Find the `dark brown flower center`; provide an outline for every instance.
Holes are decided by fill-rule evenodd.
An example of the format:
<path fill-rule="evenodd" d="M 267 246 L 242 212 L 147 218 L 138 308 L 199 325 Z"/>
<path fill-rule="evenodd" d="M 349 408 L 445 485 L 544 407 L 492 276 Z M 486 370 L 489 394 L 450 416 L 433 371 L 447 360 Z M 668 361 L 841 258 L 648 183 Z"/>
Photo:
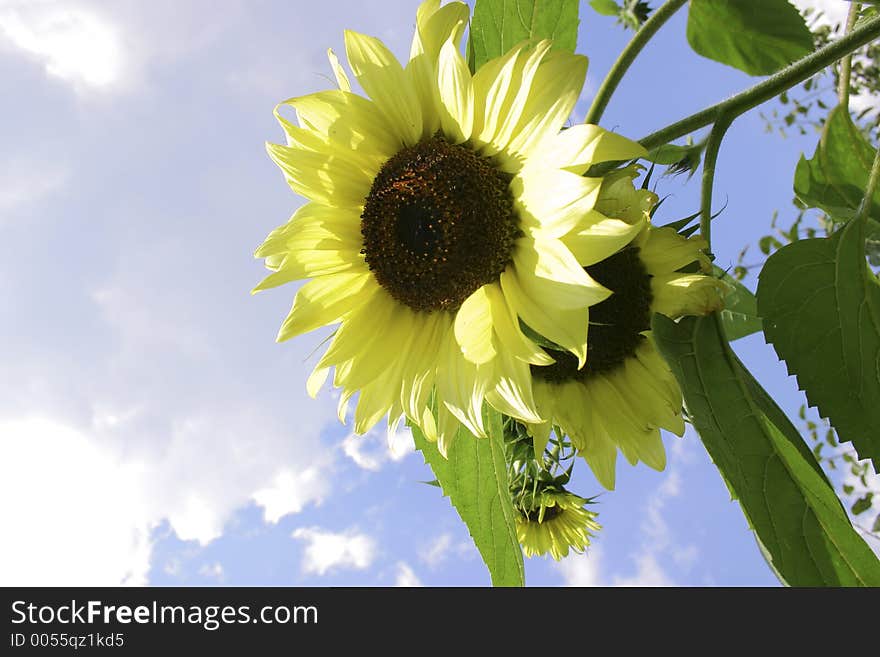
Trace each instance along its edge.
<path fill-rule="evenodd" d="M 532 375 L 552 383 L 562 383 L 572 380 L 584 381 L 595 374 L 609 372 L 617 368 L 634 355 L 644 338 L 641 333 L 650 328 L 652 295 L 651 290 L 651 278 L 639 256 L 639 247 L 628 247 L 614 255 L 585 269 L 590 276 L 613 292 L 609 299 L 589 308 L 589 325 L 587 347 L 587 360 L 584 368 L 577 370 L 577 358 L 570 353 L 547 349 L 548 353 L 557 361 L 553 365 L 543 367 L 531 366 Z"/>
<path fill-rule="evenodd" d="M 509 187 L 511 176 L 498 170 L 489 158 L 483 157 L 466 146 L 451 144 L 438 135 L 400 151 L 385 163 L 374 180 L 362 213 L 363 254 L 377 281 L 398 301 L 417 311 L 456 310 L 479 287 L 497 280 L 511 260 L 514 242 L 521 234 Z"/>

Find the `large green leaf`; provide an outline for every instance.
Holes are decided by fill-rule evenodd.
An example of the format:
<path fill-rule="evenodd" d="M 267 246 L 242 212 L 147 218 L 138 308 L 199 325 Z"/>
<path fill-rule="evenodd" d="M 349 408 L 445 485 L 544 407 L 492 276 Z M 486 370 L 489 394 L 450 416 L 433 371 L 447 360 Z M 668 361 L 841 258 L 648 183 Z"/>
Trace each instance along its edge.
<path fill-rule="evenodd" d="M 427 441 L 417 427 L 412 428 L 415 444 L 432 470 L 441 488 L 465 523 L 489 571 L 494 586 L 524 586 L 524 567 L 522 553 L 517 536 L 504 454 L 502 418 L 497 412 L 489 411 L 487 417 L 488 438 L 478 439 L 462 428 L 448 449 L 447 459 L 442 456 L 434 443 Z"/>
<path fill-rule="evenodd" d="M 687 38 L 692 48 L 699 54 L 713 60 L 735 67 L 751 75 L 770 75 L 813 51 L 813 38 L 800 12 L 786 0 L 691 0 L 687 28 Z"/>
<path fill-rule="evenodd" d="M 722 336 L 717 316 L 684 318 L 678 323 L 656 314 L 653 324 L 653 337 L 681 386 L 689 414 L 707 450 L 742 509 L 778 573 L 787 584 L 795 586 L 880 586 L 880 562 L 854 529 L 832 488 L 821 474 L 803 441 L 785 417 L 760 388 L 737 360 Z"/>
<path fill-rule="evenodd" d="M 553 39 L 553 48 L 573 52 L 576 46 L 578 26 L 578 0 L 478 0 L 475 5 L 471 24 L 468 54 L 471 70 L 476 70 L 486 62 L 507 52 L 514 46 L 525 40 L 535 42 L 545 39 Z"/>
<path fill-rule="evenodd" d="M 853 122 L 847 109 L 838 105 L 829 114 L 818 145 L 812 159 L 808 160 L 802 155 L 795 170 L 794 191 L 799 200 L 809 207 L 819 208 L 828 214 L 832 221 L 847 221 L 855 215 L 865 194 L 871 167 L 876 151 Z M 875 193 L 869 208 L 869 234 L 880 234 L 880 188 Z"/>
<path fill-rule="evenodd" d="M 783 247 L 768 259 L 760 275 L 758 291 L 758 310 L 763 319 L 765 334 L 805 392 L 810 403 L 832 422 L 841 440 L 852 441 L 861 458 L 871 458 L 876 468 L 880 465 L 880 284 L 865 263 L 857 223 L 851 222 L 833 237 L 802 240 Z"/>
<path fill-rule="evenodd" d="M 718 267 L 713 265 L 714 274 L 722 278 L 729 286 L 729 290 L 724 299 L 724 308 L 720 314 L 727 339 L 731 341 L 753 334 L 762 330 L 762 324 L 757 311 L 757 301 L 755 296 L 747 287 Z"/>

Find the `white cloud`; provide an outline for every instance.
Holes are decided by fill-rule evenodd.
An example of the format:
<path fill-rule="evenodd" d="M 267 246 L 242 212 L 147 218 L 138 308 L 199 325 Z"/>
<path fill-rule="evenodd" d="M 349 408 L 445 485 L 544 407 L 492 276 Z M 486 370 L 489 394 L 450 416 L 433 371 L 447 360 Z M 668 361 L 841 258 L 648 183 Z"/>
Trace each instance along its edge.
<path fill-rule="evenodd" d="M 306 545 L 301 563 L 302 571 L 307 574 L 323 575 L 336 568 L 366 569 L 371 565 L 376 555 L 376 544 L 373 538 L 365 534 L 350 530 L 339 534 L 316 527 L 297 528 L 292 534 L 292 538 L 304 541 Z"/>
<path fill-rule="evenodd" d="M 404 562 L 398 562 L 397 567 L 397 573 L 395 583 L 395 587 L 422 587 L 423 585 L 420 579 L 409 565 Z"/>
<path fill-rule="evenodd" d="M 556 564 L 556 569 L 562 576 L 564 584 L 570 586 L 675 586 L 674 580 L 663 567 L 662 560 L 666 557 L 683 569 L 691 568 L 699 556 L 698 548 L 694 544 L 679 545 L 667 521 L 669 503 L 680 496 L 685 491 L 681 469 L 695 461 L 690 446 L 696 438 L 693 434 L 687 434 L 684 439 L 674 442 L 670 450 L 670 464 L 655 492 L 649 496 L 642 512 L 640 527 L 642 541 L 629 556 L 637 568 L 632 574 L 603 572 L 601 566 L 601 549 L 596 546 L 591 547 L 588 554 L 569 556 Z"/>
<path fill-rule="evenodd" d="M 21 206 L 41 199 L 64 188 L 69 178 L 70 173 L 66 167 L 61 166 L 54 162 L 37 161 L 32 158 L 8 157 L 0 159 L 0 180 L 4 181 L 0 189 L 0 213 L 7 213 Z M 4 216 L 0 214 L 0 224 Z"/>
<path fill-rule="evenodd" d="M 3 557 L 0 561 L 0 584 L 5 586 L 80 585 L 101 586 L 125 584 L 142 585 L 146 583 L 151 549 L 150 533 L 155 521 L 143 513 L 149 492 L 141 470 L 114 457 L 78 431 L 45 419 L 35 418 L 0 422 L 0 442 L 3 454 L 0 460 L 0 523 L 4 528 Z"/>
<path fill-rule="evenodd" d="M 320 463 L 330 457 L 319 452 L 299 457 L 302 469 L 288 459 L 301 450 L 289 449 L 290 435 L 275 433 L 249 412 L 213 414 L 173 423 L 168 436 L 140 437 L 135 415 L 96 414 L 98 428 L 92 434 L 42 417 L 0 421 L 0 494 L 4 500 L 17 500 L 0 509 L 0 523 L 7 528 L 0 571 L 0 585 L 91 585 L 146 584 L 152 548 L 151 532 L 165 520 L 180 539 L 206 543 L 219 537 L 232 514 L 252 500 L 263 507 L 266 522 L 276 522 L 284 515 L 297 512 L 310 503 L 319 503 L 331 485 Z M 153 437 L 150 445 L 137 444 Z"/>
<path fill-rule="evenodd" d="M 808 8 L 822 12 L 818 23 L 832 26 L 845 24 L 847 16 L 851 3 L 840 0 L 793 0 L 793 4 L 801 11 Z"/>
<path fill-rule="evenodd" d="M 7 2 L 0 9 L 0 31 L 12 45 L 38 58 L 43 64 L 47 74 L 79 86 L 98 88 L 108 87 L 120 79 L 123 68 L 123 55 L 119 30 L 105 18 L 94 11 L 66 3 L 30 2 Z"/>
<path fill-rule="evenodd" d="M 656 556 L 650 552 L 645 552 L 637 557 L 637 571 L 634 575 L 627 577 L 614 577 L 614 585 L 620 587 L 660 587 L 675 586 L 674 582 L 666 573 L 658 562 Z"/>
<path fill-rule="evenodd" d="M 286 467 L 279 471 L 269 486 L 257 490 L 251 498 L 264 509 L 264 520 L 269 523 L 276 523 L 284 516 L 302 511 L 305 506 L 311 502 L 320 503 L 328 491 L 330 484 L 327 475 L 332 465 L 328 459 L 322 463 L 299 471 L 290 467 Z"/>
<path fill-rule="evenodd" d="M 696 562 L 699 557 L 700 552 L 697 546 L 693 544 L 690 544 L 685 547 L 672 549 L 671 553 L 674 560 L 681 568 L 689 569 Z"/>
<path fill-rule="evenodd" d="M 593 545 L 585 554 L 573 554 L 556 564 L 556 569 L 562 576 L 564 585 L 574 587 L 650 587 L 675 586 L 674 582 L 665 572 L 653 554 L 645 551 L 636 558 L 637 571 L 630 576 L 609 575 L 602 570 L 603 561 L 601 549 Z"/>
<path fill-rule="evenodd" d="M 224 569 L 221 563 L 217 562 L 203 564 L 200 568 L 198 572 L 201 576 L 222 581 L 224 577 L 225 573 Z"/>
<path fill-rule="evenodd" d="M 361 468 L 371 471 L 379 471 L 387 461 L 398 462 L 416 450 L 414 445 L 411 433 L 408 429 L 399 428 L 389 436 L 381 423 L 377 427 L 363 435 L 351 434 L 345 438 L 342 444 L 343 452 Z"/>
<path fill-rule="evenodd" d="M 452 545 L 452 537 L 449 533 L 444 533 L 432 540 L 431 543 L 419 550 L 419 556 L 420 560 L 430 567 L 435 568 L 446 559 Z"/>
<path fill-rule="evenodd" d="M 816 25 L 840 26 L 841 32 L 846 22 L 849 9 L 852 3 L 842 0 L 793 0 L 794 4 L 801 10 L 812 8 L 822 14 L 814 13 Z M 865 94 L 855 94 L 850 97 L 850 108 L 852 112 L 858 114 L 866 110 L 870 110 L 876 113 L 878 106 L 878 100 L 875 95 Z M 812 18 L 809 22 L 812 26 Z"/>
<path fill-rule="evenodd" d="M 572 587 L 591 587 L 604 586 L 601 574 L 601 550 L 594 546 L 582 554 L 572 554 L 556 564 L 556 568 L 563 578 L 564 585 Z"/>

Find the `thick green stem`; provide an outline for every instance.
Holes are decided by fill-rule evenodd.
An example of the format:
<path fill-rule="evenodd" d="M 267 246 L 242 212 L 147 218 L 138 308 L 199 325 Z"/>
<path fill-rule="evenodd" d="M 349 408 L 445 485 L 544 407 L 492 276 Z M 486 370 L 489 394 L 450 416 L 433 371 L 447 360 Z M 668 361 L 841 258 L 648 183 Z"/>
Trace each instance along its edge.
<path fill-rule="evenodd" d="M 717 159 L 722 140 L 733 119 L 727 115 L 721 115 L 716 121 L 708 138 L 704 158 L 701 188 L 700 234 L 706 240 L 711 258 L 711 230 L 712 208 L 712 198 L 714 178 Z"/>
<path fill-rule="evenodd" d="M 691 133 L 716 121 L 723 115 L 734 118 L 770 99 L 782 92 L 803 81 L 850 53 L 880 36 L 880 15 L 831 44 L 789 66 L 758 84 L 724 101 L 703 110 L 653 133 L 640 140 L 641 144 L 649 150 Z"/>
<path fill-rule="evenodd" d="M 852 57 L 852 53 L 848 53 L 841 61 L 838 85 L 838 89 L 839 103 L 848 109 L 849 103 L 849 99 Z M 853 29 L 860 11 L 860 3 L 854 1 L 850 7 L 845 28 L 845 34 L 850 33 Z"/>
<path fill-rule="evenodd" d="M 667 0 L 641 27 L 621 53 L 602 83 L 586 116 L 585 123 L 594 124 L 598 123 L 610 99 L 627 70 L 647 43 L 668 19 L 688 1 L 686 0 Z"/>

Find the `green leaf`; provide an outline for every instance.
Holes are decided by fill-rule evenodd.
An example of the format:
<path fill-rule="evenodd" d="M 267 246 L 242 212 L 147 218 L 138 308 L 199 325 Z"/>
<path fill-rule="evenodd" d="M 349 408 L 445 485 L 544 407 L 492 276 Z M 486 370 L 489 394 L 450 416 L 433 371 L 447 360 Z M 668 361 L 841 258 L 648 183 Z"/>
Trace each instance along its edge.
<path fill-rule="evenodd" d="M 872 508 L 873 492 L 868 492 L 862 497 L 855 501 L 851 507 L 851 510 L 854 515 L 858 515 Z"/>
<path fill-rule="evenodd" d="M 804 391 L 810 404 L 816 406 L 822 416 L 830 420 L 841 441 L 851 441 L 861 458 L 870 458 L 876 467 L 880 466 L 880 313 L 880 284 L 865 263 L 856 223 L 852 222 L 832 237 L 802 240 L 783 247 L 768 259 L 760 275 L 757 298 L 759 314 L 763 318 L 765 335 Z"/>
<path fill-rule="evenodd" d="M 576 46 L 578 26 L 578 0 L 477 0 L 473 11 L 468 48 L 468 58 L 472 70 L 476 70 L 489 60 L 507 53 L 512 47 L 525 40 L 537 42 L 543 39 L 553 39 L 553 48 L 573 52 Z"/>
<path fill-rule="evenodd" d="M 808 160 L 802 155 L 796 168 L 794 182 L 794 193 L 805 206 L 822 209 L 835 222 L 847 221 L 854 217 L 865 194 L 875 150 L 852 120 L 846 108 L 838 105 L 829 114 L 818 145 L 812 159 Z M 880 189 L 878 189 L 871 200 L 868 213 L 869 219 L 868 236 L 880 241 Z"/>
<path fill-rule="evenodd" d="M 731 341 L 753 334 L 762 330 L 762 323 L 758 315 L 756 298 L 750 290 L 737 280 L 718 267 L 713 265 L 714 273 L 729 285 L 729 290 L 724 299 L 724 308 L 720 314 L 727 339 Z"/>
<path fill-rule="evenodd" d="M 440 454 L 435 443 L 429 442 L 415 426 L 411 427 L 415 443 L 436 476 L 444 495 L 448 497 L 466 525 L 488 569 L 494 586 L 524 586 L 524 568 L 522 552 L 518 541 L 515 524 L 515 513 L 511 500 L 504 452 L 502 418 L 497 412 L 489 411 L 487 417 L 488 438 L 478 439 L 462 428 L 454 438 L 446 459 Z"/>
<path fill-rule="evenodd" d="M 787 584 L 795 586 L 880 586 L 880 562 L 853 528 L 833 489 L 820 472 L 806 445 L 778 408 L 767 404 L 770 399 L 739 363 L 722 337 L 717 316 L 683 318 L 678 324 L 661 315 L 654 315 L 653 337 L 681 386 L 689 413 L 706 448 L 770 558 L 774 568 Z"/>
<path fill-rule="evenodd" d="M 590 5 L 598 14 L 609 16 L 618 16 L 620 12 L 620 7 L 615 0 L 590 0 Z"/>
<path fill-rule="evenodd" d="M 699 54 L 710 59 L 735 67 L 751 75 L 770 75 L 813 51 L 813 38 L 800 12 L 786 0 L 691 0 L 687 28 L 687 38 L 692 48 Z"/>
<path fill-rule="evenodd" d="M 694 149 L 694 145 L 679 145 L 670 143 L 659 146 L 649 151 L 646 159 L 657 164 L 666 165 L 671 165 L 679 162 L 687 157 Z"/>

